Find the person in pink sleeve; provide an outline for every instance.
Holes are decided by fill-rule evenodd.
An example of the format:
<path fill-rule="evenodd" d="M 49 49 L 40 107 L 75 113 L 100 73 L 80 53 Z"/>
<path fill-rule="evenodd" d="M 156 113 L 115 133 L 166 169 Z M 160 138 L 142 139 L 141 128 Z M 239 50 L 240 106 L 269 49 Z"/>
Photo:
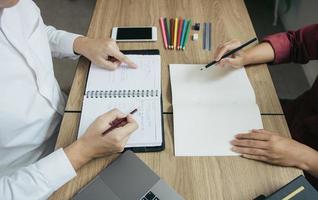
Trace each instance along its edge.
<path fill-rule="evenodd" d="M 316 78 L 312 88 L 304 93 L 294 100 L 290 101 L 283 105 L 284 113 L 291 133 L 292 139 L 267 130 L 253 130 L 248 133 L 238 133 L 231 142 L 233 151 L 239 153 L 243 157 L 282 166 L 287 166 L 296 167 L 305 171 L 306 176 L 317 189 L 318 187 L 318 92 L 318 79 Z M 268 36 L 263 39 L 260 44 L 246 50 L 239 52 L 231 57 L 220 60 L 225 53 L 237 47 L 241 44 L 239 40 L 232 40 L 221 45 L 217 49 L 215 53 L 215 59 L 220 61 L 220 67 L 231 66 L 236 68 L 253 64 L 267 63 L 276 64 L 293 62 L 303 64 L 318 59 L 318 24 L 313 24 L 300 29 L 296 31 L 289 31 Z"/>

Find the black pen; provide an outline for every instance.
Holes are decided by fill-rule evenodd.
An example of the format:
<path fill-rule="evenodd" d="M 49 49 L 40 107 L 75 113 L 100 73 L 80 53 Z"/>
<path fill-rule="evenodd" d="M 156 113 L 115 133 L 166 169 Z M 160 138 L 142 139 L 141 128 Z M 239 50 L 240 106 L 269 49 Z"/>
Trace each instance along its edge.
<path fill-rule="evenodd" d="M 203 70 L 205 68 L 207 68 L 217 63 L 224 58 L 228 57 L 229 56 L 230 56 L 243 48 L 248 45 L 252 43 L 258 39 L 256 38 L 254 38 L 252 39 L 238 47 L 228 52 L 221 57 L 222 58 L 217 61 L 215 59 L 214 61 L 208 64 L 204 67 L 200 69 Z"/>

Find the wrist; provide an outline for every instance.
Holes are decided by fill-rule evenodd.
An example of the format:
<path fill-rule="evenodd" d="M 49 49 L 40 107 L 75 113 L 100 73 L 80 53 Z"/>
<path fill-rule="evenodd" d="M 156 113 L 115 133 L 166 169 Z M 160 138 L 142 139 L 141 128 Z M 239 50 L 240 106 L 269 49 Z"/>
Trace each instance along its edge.
<path fill-rule="evenodd" d="M 84 52 L 85 42 L 87 41 L 87 37 L 81 36 L 77 37 L 74 41 L 73 45 L 73 49 L 74 53 L 82 55 L 86 54 Z"/>
<path fill-rule="evenodd" d="M 299 157 L 299 161 L 297 162 L 296 167 L 301 169 L 305 171 L 311 171 L 313 167 L 315 167 L 317 165 L 318 161 L 318 152 L 313 149 L 309 147 L 304 145 L 304 149 Z"/>
<path fill-rule="evenodd" d="M 88 162 L 93 158 L 90 154 L 90 153 L 86 151 L 87 148 L 81 139 L 79 139 L 64 149 L 65 153 L 70 161 L 75 170 L 77 170 Z"/>
<path fill-rule="evenodd" d="M 251 62 L 249 50 L 250 49 L 244 51 L 243 49 L 242 61 L 243 65 L 244 66 L 252 64 Z"/>

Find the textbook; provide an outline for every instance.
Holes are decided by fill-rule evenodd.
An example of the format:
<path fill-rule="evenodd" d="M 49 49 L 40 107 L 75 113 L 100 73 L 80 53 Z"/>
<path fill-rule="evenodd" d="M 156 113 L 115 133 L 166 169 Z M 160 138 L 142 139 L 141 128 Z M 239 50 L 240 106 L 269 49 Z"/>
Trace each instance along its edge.
<path fill-rule="evenodd" d="M 137 64 L 138 68 L 134 69 L 128 68 L 128 66 L 123 64 L 113 71 L 106 70 L 95 65 L 91 64 L 87 80 L 78 134 L 78 138 L 83 135 L 88 127 L 97 117 L 110 110 L 116 108 L 127 114 L 136 108 L 138 110 L 132 117 L 137 121 L 139 126 L 137 130 L 131 134 L 129 139 L 125 147 L 136 152 L 157 151 L 163 150 L 164 146 L 163 126 L 162 115 L 161 84 L 161 63 L 159 50 L 136 50 L 132 51 L 123 51 L 131 60 Z"/>
<path fill-rule="evenodd" d="M 202 71 L 200 69 L 206 65 L 180 64 L 169 64 L 172 95 L 174 134 L 175 156 L 230 156 L 238 154 L 231 151 L 231 146 L 230 141 L 233 140 L 235 135 L 239 133 L 246 133 L 253 129 L 259 129 L 263 128 L 261 116 L 256 100 L 255 95 L 244 68 L 237 69 L 213 66 Z"/>

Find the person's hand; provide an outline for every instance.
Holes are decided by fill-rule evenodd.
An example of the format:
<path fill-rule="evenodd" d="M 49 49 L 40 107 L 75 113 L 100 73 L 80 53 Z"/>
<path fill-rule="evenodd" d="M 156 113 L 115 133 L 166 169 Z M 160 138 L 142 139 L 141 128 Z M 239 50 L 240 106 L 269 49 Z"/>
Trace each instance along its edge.
<path fill-rule="evenodd" d="M 231 40 L 219 46 L 218 47 L 215 52 L 214 55 L 214 59 L 217 61 L 219 61 L 218 65 L 222 67 L 229 66 L 236 68 L 239 68 L 243 66 L 244 65 L 243 56 L 244 52 L 241 50 L 237 52 L 226 58 L 221 59 L 222 56 L 226 53 L 240 46 L 241 44 L 241 42 L 237 40 Z"/>
<path fill-rule="evenodd" d="M 306 159 L 306 155 L 310 154 L 311 148 L 294 140 L 290 138 L 280 136 L 276 133 L 275 133 L 261 129 L 262 130 L 253 130 L 249 133 L 244 133 L 236 135 L 234 140 L 231 141 L 232 146 L 232 151 L 239 153 L 242 157 L 261 161 L 276 165 L 285 166 L 297 167 L 303 169 L 307 167 L 305 167 Z"/>
<path fill-rule="evenodd" d="M 110 155 L 116 153 L 122 152 L 129 138 L 130 134 L 138 128 L 137 122 L 133 119 L 131 115 L 127 115 L 128 122 L 125 126 L 114 129 L 108 133 L 104 135 L 102 134 L 110 127 L 110 123 L 116 119 L 126 117 L 126 115 L 118 110 L 114 109 L 98 117 L 89 127 L 86 131 L 84 135 L 81 137 L 74 143 L 65 149 L 65 152 L 72 164 L 75 169 L 79 168 L 84 164 L 94 158 Z"/>
<path fill-rule="evenodd" d="M 86 37 L 79 37 L 75 39 L 73 46 L 75 52 L 84 56 L 90 60 L 95 64 L 101 67 L 105 68 L 109 70 L 114 70 L 121 64 L 119 63 L 124 63 L 128 65 L 128 66 L 132 68 L 136 68 L 138 66 L 133 62 L 126 56 L 122 53 L 120 51 L 115 41 L 111 39 L 94 39 Z"/>

